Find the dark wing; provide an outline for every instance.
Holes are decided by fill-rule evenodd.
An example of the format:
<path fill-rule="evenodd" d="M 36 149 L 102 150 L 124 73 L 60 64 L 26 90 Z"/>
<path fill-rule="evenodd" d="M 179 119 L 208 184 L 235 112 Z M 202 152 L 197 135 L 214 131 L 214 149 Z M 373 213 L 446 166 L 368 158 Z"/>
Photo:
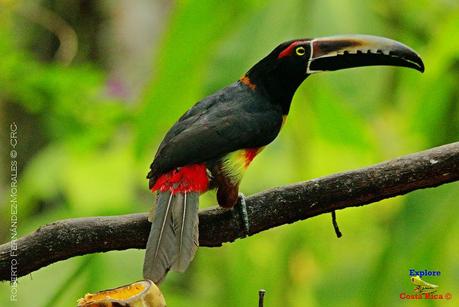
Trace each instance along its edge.
<path fill-rule="evenodd" d="M 226 154 L 239 149 L 264 146 L 271 142 L 278 135 L 282 122 L 282 114 L 281 109 L 268 102 L 265 98 L 257 94 L 243 85 L 236 83 L 198 103 L 180 118 L 178 122 L 171 128 L 160 145 L 147 177 L 150 178 L 150 186 L 154 183 L 159 176 L 176 167 L 218 159 Z"/>

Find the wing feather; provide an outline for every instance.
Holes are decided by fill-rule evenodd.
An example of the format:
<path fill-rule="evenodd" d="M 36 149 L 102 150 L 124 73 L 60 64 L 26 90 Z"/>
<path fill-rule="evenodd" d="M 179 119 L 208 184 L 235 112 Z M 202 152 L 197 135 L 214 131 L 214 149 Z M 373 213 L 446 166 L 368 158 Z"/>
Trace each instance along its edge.
<path fill-rule="evenodd" d="M 160 145 L 147 177 L 150 178 L 150 185 L 154 184 L 158 176 L 176 167 L 218 159 L 228 153 L 241 149 L 259 147 L 267 145 L 276 137 L 280 130 L 282 122 L 282 110 L 262 96 L 242 85 L 235 83 L 198 103 L 183 115 L 179 120 L 169 131 Z"/>

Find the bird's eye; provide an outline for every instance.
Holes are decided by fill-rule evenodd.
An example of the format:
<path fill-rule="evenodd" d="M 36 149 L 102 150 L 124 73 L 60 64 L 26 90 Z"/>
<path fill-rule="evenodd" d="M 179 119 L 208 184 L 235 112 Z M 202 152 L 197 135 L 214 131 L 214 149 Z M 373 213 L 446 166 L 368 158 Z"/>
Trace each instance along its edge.
<path fill-rule="evenodd" d="M 303 56 L 306 52 L 306 51 L 304 47 L 300 47 L 296 48 L 296 54 L 299 56 Z"/>

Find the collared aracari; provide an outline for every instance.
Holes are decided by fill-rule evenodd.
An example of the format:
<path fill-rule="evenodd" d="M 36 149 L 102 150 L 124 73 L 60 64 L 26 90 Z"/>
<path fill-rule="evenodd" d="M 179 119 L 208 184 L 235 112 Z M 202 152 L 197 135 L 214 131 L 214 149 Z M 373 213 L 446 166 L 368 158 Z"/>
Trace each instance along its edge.
<path fill-rule="evenodd" d="M 424 65 L 418 54 L 410 48 L 396 41 L 380 37 L 364 35 L 348 35 L 309 39 L 300 39 L 284 42 L 251 68 L 241 79 L 198 102 L 181 117 L 167 133 L 158 149 L 148 175 L 150 189 L 157 194 L 157 202 L 146 250 L 144 265 L 144 277 L 159 283 L 170 269 L 181 272 L 185 271 L 192 260 L 198 247 L 198 209 L 199 195 L 211 189 L 217 189 L 217 200 L 219 205 L 225 208 L 232 208 L 239 202 L 239 185 L 244 172 L 258 153 L 276 138 L 288 113 L 293 96 L 300 84 L 310 75 L 317 72 L 364 66 L 379 65 L 402 66 L 424 72 Z"/>

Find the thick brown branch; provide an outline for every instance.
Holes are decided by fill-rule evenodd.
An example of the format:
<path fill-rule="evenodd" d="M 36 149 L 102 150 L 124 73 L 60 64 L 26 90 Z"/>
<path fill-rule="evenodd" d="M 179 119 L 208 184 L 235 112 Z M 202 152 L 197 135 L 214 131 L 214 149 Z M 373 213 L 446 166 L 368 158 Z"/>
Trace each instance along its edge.
<path fill-rule="evenodd" d="M 247 207 L 250 223 L 250 235 L 281 225 L 305 219 L 335 210 L 367 204 L 422 188 L 433 187 L 446 183 L 459 180 L 459 142 L 456 142 L 358 170 L 333 175 L 296 184 L 273 189 L 247 197 Z M 146 214 L 134 214 L 122 216 L 81 218 L 59 221 L 41 227 L 36 231 L 17 240 L 17 249 L 15 258 L 18 262 L 18 276 L 23 276 L 50 264 L 76 256 L 91 253 L 145 247 L 150 225 L 147 221 Z M 213 208 L 200 212 L 200 245 L 210 247 L 219 246 L 225 242 L 230 242 L 245 236 L 239 215 L 219 208 Z M 11 243 L 0 245 L 0 280 L 9 280 L 11 263 Z"/>

